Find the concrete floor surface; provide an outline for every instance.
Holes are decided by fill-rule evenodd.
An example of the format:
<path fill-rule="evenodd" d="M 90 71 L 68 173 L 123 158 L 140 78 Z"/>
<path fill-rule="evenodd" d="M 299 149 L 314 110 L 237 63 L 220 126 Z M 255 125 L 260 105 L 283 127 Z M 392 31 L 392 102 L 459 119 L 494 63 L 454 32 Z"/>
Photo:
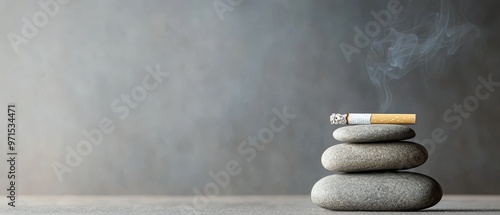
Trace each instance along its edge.
<path fill-rule="evenodd" d="M 201 199 L 190 196 L 24 196 L 20 195 L 17 200 L 15 208 L 6 207 L 6 203 L 0 207 L 0 214 L 390 214 L 500 214 L 500 195 L 445 195 L 439 204 L 433 207 L 422 211 L 402 212 L 368 212 L 330 211 L 315 206 L 307 195 L 295 196 L 222 196 L 214 197 L 205 202 Z M 193 200 L 199 200 L 200 205 L 194 205 Z"/>

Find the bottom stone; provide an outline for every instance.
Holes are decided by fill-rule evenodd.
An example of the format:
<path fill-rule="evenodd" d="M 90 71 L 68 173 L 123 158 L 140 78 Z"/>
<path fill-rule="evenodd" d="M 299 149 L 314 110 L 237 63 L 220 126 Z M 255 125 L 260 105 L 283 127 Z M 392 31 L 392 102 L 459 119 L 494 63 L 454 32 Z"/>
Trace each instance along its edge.
<path fill-rule="evenodd" d="M 313 187 L 311 193 L 312 202 L 320 207 L 332 210 L 359 210 L 370 211 L 421 210 L 435 205 L 441 200 L 442 194 L 442 190 L 438 182 L 431 178 L 422 174 L 407 172 L 367 172 L 363 173 L 344 173 L 327 176 L 319 180 Z"/>

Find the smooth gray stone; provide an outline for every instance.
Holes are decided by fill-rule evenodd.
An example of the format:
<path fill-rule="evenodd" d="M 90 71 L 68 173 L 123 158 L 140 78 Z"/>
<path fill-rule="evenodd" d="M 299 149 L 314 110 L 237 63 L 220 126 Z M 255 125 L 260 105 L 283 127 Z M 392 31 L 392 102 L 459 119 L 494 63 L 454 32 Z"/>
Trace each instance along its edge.
<path fill-rule="evenodd" d="M 352 210 L 375 211 L 392 211 L 421 210 L 432 206 L 436 204 L 441 200 L 442 194 L 442 189 L 438 182 L 431 178 L 421 174 L 406 172 L 375 172 L 371 173 L 346 173 L 327 176 L 318 181 L 313 187 L 311 193 L 312 202 L 320 207 L 332 210 Z"/>
<path fill-rule="evenodd" d="M 344 143 L 335 145 L 327 149 L 323 154 L 321 160 L 322 164 L 326 169 L 331 171 L 348 172 L 373 171 L 380 170 L 400 170 L 413 168 L 422 165 L 428 159 L 428 153 L 425 147 L 416 143 L 405 141 L 398 141 L 396 142 L 389 142 L 364 144 L 354 143 Z"/>
<path fill-rule="evenodd" d="M 409 139 L 415 137 L 415 133 L 413 129 L 403 125 L 381 124 L 375 124 L 373 125 L 362 125 L 344 126 L 337 129 L 333 132 L 333 137 L 337 140 L 343 142 L 372 142 L 391 141 L 395 141 Z"/>

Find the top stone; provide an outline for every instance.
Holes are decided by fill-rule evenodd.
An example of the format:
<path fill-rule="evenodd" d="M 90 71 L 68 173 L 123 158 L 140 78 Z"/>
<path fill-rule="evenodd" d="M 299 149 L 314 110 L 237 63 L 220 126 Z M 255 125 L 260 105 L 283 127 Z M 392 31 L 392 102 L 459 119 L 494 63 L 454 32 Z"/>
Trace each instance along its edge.
<path fill-rule="evenodd" d="M 373 124 L 371 125 L 364 125 L 344 126 L 337 129 L 333 132 L 333 137 L 337 140 L 343 142 L 355 143 L 358 142 L 360 143 L 367 142 L 399 141 L 412 138 L 416 135 L 413 129 L 410 128 L 403 125 L 383 124 Z"/>

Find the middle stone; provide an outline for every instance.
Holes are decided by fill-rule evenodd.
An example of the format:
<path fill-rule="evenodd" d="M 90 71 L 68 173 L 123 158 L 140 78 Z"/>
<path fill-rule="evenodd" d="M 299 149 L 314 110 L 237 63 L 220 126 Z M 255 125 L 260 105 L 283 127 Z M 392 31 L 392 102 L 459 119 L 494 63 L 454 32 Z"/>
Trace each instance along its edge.
<path fill-rule="evenodd" d="M 428 159 L 428 153 L 424 146 L 415 143 L 406 141 L 398 141 L 396 142 L 370 143 L 344 143 L 335 145 L 327 149 L 323 154 L 321 160 L 322 164 L 326 169 L 331 171 L 348 172 L 375 171 L 378 170 L 400 170 L 413 168 L 422 165 Z"/>

